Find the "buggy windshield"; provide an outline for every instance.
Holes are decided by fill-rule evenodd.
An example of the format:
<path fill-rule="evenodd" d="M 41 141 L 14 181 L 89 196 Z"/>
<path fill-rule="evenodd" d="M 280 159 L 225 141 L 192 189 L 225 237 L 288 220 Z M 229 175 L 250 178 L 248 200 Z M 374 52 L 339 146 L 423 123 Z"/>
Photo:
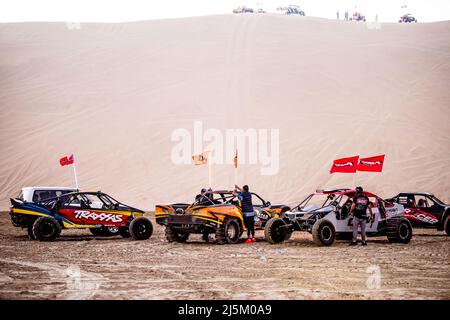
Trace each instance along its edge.
<path fill-rule="evenodd" d="M 195 201 L 193 202 L 191 206 L 200 205 L 204 205 L 206 206 L 220 204 L 230 203 L 234 200 L 236 196 L 231 192 L 230 191 L 222 192 L 214 191 L 216 192 L 207 192 L 201 195 L 197 196 Z"/>

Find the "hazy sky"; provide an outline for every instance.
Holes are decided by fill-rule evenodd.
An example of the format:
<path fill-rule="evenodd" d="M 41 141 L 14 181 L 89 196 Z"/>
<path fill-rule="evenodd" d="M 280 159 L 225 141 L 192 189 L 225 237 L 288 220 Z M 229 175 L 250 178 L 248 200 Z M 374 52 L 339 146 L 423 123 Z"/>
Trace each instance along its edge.
<path fill-rule="evenodd" d="M 406 13 L 413 13 L 420 22 L 427 22 L 443 20 L 450 20 L 450 0 L 305 0 L 301 1 L 291 0 L 259 0 L 255 1 L 241 0 L 0 0 L 0 22 L 45 21 L 94 22 L 116 22 L 155 19 L 230 13 L 232 9 L 240 5 L 245 5 L 255 8 L 261 7 L 270 12 L 275 12 L 276 7 L 291 4 L 296 4 L 303 8 L 307 15 L 312 16 L 335 19 L 337 10 L 341 11 L 341 18 L 346 10 L 350 12 L 359 11 L 365 14 L 368 20 L 374 20 L 376 14 L 380 22 L 397 22 L 400 15 Z"/>

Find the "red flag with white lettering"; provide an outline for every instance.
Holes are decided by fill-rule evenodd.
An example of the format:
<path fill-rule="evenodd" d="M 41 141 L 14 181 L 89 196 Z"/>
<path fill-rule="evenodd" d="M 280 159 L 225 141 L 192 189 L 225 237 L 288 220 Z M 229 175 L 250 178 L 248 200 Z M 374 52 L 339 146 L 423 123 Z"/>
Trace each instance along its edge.
<path fill-rule="evenodd" d="M 359 156 L 352 156 L 354 157 L 349 157 L 337 159 L 333 161 L 333 164 L 330 170 L 330 174 L 337 172 L 346 173 L 355 173 L 357 167 Z"/>
<path fill-rule="evenodd" d="M 385 155 L 380 155 L 376 156 L 364 158 L 360 158 L 357 168 L 358 171 L 375 172 L 382 172 L 382 170 L 384 162 Z"/>
<path fill-rule="evenodd" d="M 70 165 L 74 163 L 74 158 L 73 153 L 72 155 L 68 157 L 69 156 L 62 157 L 60 160 L 60 165 L 63 166 Z"/>

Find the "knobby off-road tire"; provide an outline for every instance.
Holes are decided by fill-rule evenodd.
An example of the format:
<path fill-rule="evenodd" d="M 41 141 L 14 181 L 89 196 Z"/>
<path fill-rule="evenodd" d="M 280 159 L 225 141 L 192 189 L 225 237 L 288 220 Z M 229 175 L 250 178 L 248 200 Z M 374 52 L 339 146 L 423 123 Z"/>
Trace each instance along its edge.
<path fill-rule="evenodd" d="M 43 241 L 52 241 L 56 239 L 60 235 L 61 231 L 61 227 L 58 221 L 51 217 L 40 217 L 33 223 L 32 230 L 34 236 L 36 240 Z"/>
<path fill-rule="evenodd" d="M 392 218 L 387 221 L 387 229 L 386 234 L 389 242 L 394 243 L 409 243 L 412 237 L 412 232 L 413 232 L 411 223 L 405 218 Z"/>
<path fill-rule="evenodd" d="M 170 226 L 166 226 L 165 229 L 165 233 L 166 239 L 170 242 L 176 242 L 183 243 L 187 241 L 189 237 L 189 233 L 185 233 L 179 232 L 175 229 L 171 228 Z"/>
<path fill-rule="evenodd" d="M 130 224 L 129 229 L 131 237 L 135 240 L 146 240 L 150 238 L 153 232 L 153 226 L 151 222 L 148 218 L 141 216 L 143 217 L 138 217 L 132 220 Z"/>
<path fill-rule="evenodd" d="M 272 244 L 275 244 L 280 243 L 288 239 L 286 238 L 290 238 L 291 233 L 293 232 L 288 232 L 288 229 L 284 227 L 287 224 L 280 218 L 271 218 L 266 224 L 264 229 L 265 237 L 266 241 Z"/>
<path fill-rule="evenodd" d="M 448 215 L 444 221 L 444 230 L 446 233 L 446 234 L 450 236 L 450 215 Z"/>
<path fill-rule="evenodd" d="M 27 226 L 27 231 L 28 235 L 31 240 L 36 240 L 36 239 L 33 233 L 33 227 L 32 225 L 28 227 Z"/>
<path fill-rule="evenodd" d="M 336 237 L 336 234 L 334 226 L 329 220 L 323 219 L 318 219 L 314 224 L 312 228 L 312 234 L 313 240 L 316 244 L 321 245 L 328 246 L 332 245 Z"/>
<path fill-rule="evenodd" d="M 119 234 L 119 232 L 118 228 L 108 227 L 101 227 L 99 228 L 91 228 L 89 229 L 92 235 L 97 236 L 106 236 L 104 237 L 110 236 L 114 236 Z"/>
<path fill-rule="evenodd" d="M 222 224 L 217 227 L 215 237 L 217 244 L 234 244 L 238 243 L 240 238 L 241 232 L 241 227 L 240 223 L 237 219 L 228 217 L 223 220 Z"/>

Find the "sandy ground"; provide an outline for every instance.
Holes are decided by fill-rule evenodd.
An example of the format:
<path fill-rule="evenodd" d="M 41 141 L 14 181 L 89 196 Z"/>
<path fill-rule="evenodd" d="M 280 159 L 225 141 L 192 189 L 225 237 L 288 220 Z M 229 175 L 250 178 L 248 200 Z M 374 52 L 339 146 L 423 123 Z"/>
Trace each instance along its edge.
<path fill-rule="evenodd" d="M 203 242 L 195 235 L 187 244 L 170 244 L 164 239 L 163 229 L 157 225 L 151 240 L 138 242 L 120 238 L 94 238 L 85 230 L 63 231 L 62 237 L 55 242 L 45 243 L 28 240 L 25 232 L 11 226 L 7 213 L 1 213 L 0 221 L 0 299 L 240 299 L 450 299 L 450 239 L 441 232 L 418 229 L 409 245 L 389 244 L 384 237 L 371 238 L 368 247 L 349 247 L 347 242 L 339 241 L 331 247 L 318 247 L 312 243 L 311 235 L 297 232 L 287 244 L 271 245 L 263 241 L 263 233 L 259 231 L 257 244 L 218 245 Z"/>

